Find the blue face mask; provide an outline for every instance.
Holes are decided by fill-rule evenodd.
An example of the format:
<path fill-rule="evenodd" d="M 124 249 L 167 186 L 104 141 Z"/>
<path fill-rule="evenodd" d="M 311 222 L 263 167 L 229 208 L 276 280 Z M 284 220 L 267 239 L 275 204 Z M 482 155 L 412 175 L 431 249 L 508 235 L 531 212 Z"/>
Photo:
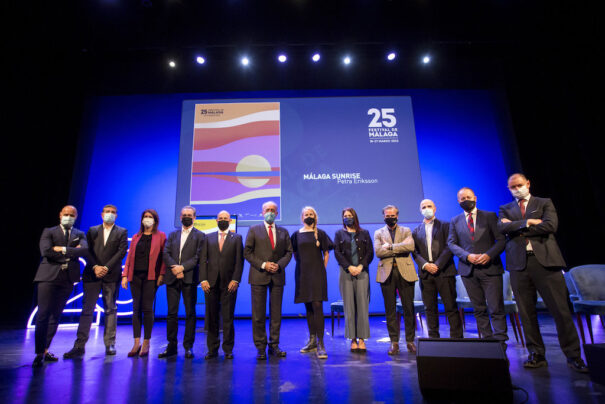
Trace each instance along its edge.
<path fill-rule="evenodd" d="M 347 217 L 343 218 L 343 224 L 348 227 L 353 227 L 354 223 L 354 218 L 350 217 Z"/>
<path fill-rule="evenodd" d="M 274 212 L 269 212 L 271 211 L 264 213 L 264 219 L 268 224 L 272 224 L 275 221 L 276 215 Z"/>

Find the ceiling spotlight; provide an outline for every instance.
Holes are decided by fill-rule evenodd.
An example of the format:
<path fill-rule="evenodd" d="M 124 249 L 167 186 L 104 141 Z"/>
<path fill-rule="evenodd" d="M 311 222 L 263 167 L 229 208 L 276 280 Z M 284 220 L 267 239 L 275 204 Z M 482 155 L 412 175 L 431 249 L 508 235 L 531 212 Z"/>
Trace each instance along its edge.
<path fill-rule="evenodd" d="M 396 58 L 396 54 L 393 52 L 392 52 L 387 55 L 387 59 L 390 61 L 392 61 Z"/>
<path fill-rule="evenodd" d="M 203 64 L 205 63 L 205 59 L 201 56 L 197 56 L 196 61 L 199 64 Z"/>
<path fill-rule="evenodd" d="M 243 57 L 241 60 L 241 64 L 244 66 L 248 66 L 250 61 L 249 60 L 247 57 Z"/>
<path fill-rule="evenodd" d="M 349 56 L 345 56 L 347 57 L 344 57 L 343 62 L 345 65 L 349 65 L 351 62 L 351 58 Z"/>
<path fill-rule="evenodd" d="M 312 61 L 314 62 L 318 62 L 320 59 L 320 55 L 319 53 L 315 53 L 312 57 Z"/>
<path fill-rule="evenodd" d="M 286 55 L 282 54 L 281 53 L 278 57 L 278 61 L 282 63 L 286 62 L 287 59 Z"/>
<path fill-rule="evenodd" d="M 425 55 L 422 60 L 423 64 L 426 64 L 430 63 L 431 59 L 430 56 L 426 55 Z"/>
<path fill-rule="evenodd" d="M 171 60 L 170 59 L 169 63 L 168 63 L 171 68 L 175 68 L 176 66 L 176 65 L 175 61 Z"/>

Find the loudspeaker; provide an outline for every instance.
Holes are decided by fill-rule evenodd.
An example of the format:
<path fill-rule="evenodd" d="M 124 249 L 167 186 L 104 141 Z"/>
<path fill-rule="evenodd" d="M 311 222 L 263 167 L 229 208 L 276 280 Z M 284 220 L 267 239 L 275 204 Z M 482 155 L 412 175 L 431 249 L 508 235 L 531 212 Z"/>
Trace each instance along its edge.
<path fill-rule="evenodd" d="M 477 339 L 426 339 L 422 338 L 418 340 L 417 355 L 417 366 L 419 385 L 423 396 L 430 398 L 444 398 L 450 400 L 466 400 L 483 399 L 501 402 L 511 402 L 513 397 L 512 387 L 507 357 L 500 342 Z"/>
<path fill-rule="evenodd" d="M 584 350 L 589 370 L 590 378 L 593 382 L 605 385 L 605 344 L 601 343 L 602 344 L 584 344 Z"/>

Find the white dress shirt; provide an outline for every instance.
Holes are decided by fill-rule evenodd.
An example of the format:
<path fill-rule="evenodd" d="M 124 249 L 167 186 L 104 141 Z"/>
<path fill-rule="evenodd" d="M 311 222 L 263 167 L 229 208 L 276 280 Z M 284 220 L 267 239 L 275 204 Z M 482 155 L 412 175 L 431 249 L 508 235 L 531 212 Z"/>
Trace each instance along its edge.
<path fill-rule="evenodd" d="M 187 239 L 191 232 L 193 228 L 193 225 L 188 228 L 182 227 L 181 239 L 180 244 L 179 258 L 179 262 L 180 264 L 181 254 L 182 250 L 185 243 L 186 243 Z"/>
<path fill-rule="evenodd" d="M 432 234 L 434 222 L 434 218 L 428 222 L 424 222 L 425 227 L 426 241 L 429 261 L 433 262 L 432 251 Z"/>
<path fill-rule="evenodd" d="M 105 246 L 107 242 L 107 240 L 115 224 L 112 224 L 111 227 L 107 228 L 104 224 L 103 227 L 104 245 Z"/>

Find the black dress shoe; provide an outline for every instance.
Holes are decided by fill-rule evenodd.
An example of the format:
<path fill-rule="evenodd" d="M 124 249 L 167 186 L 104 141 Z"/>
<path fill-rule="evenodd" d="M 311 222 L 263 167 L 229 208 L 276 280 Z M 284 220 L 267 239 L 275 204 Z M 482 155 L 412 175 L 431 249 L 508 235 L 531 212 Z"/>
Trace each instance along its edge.
<path fill-rule="evenodd" d="M 544 356 L 536 353 L 531 352 L 533 353 L 530 353 L 527 360 L 523 363 L 523 367 L 528 368 L 536 368 L 549 366 Z"/>
<path fill-rule="evenodd" d="M 267 359 L 266 353 L 265 350 L 258 350 L 256 358 L 258 360 L 263 360 Z"/>
<path fill-rule="evenodd" d="M 207 360 L 211 359 L 219 357 L 218 356 L 218 352 L 216 351 L 212 352 L 207 352 L 204 358 Z"/>
<path fill-rule="evenodd" d="M 57 357 L 53 354 L 49 352 L 47 352 L 44 356 L 44 361 L 49 362 L 56 362 L 60 359 Z"/>
<path fill-rule="evenodd" d="M 106 347 L 106 352 L 105 350 L 106 355 L 116 355 L 116 353 L 115 344 L 114 346 L 113 344 Z"/>
<path fill-rule="evenodd" d="M 228 352 L 226 353 L 225 354 L 225 359 L 233 359 L 234 357 L 233 353 L 232 352 Z"/>
<path fill-rule="evenodd" d="M 194 354 L 192 350 L 193 349 L 186 349 L 185 354 L 185 358 L 190 359 L 194 358 Z"/>
<path fill-rule="evenodd" d="M 168 348 L 157 356 L 159 357 L 157 358 L 165 358 L 177 355 L 177 350 L 175 349 L 168 349 Z"/>
<path fill-rule="evenodd" d="M 44 358 L 44 354 L 37 354 L 32 364 L 33 369 L 34 368 L 38 368 L 43 366 Z"/>
<path fill-rule="evenodd" d="M 71 359 L 78 358 L 84 355 L 86 351 L 82 348 L 73 347 L 70 351 L 69 351 L 63 354 L 63 358 L 66 359 Z"/>
<path fill-rule="evenodd" d="M 588 368 L 584 362 L 581 358 L 576 358 L 574 359 L 568 359 L 567 362 L 568 367 L 569 367 L 580 373 L 587 373 L 589 372 Z"/>
<path fill-rule="evenodd" d="M 269 355 L 272 355 L 278 357 L 286 357 L 286 352 L 281 350 L 278 345 L 273 345 L 275 346 L 270 346 L 268 350 Z"/>

